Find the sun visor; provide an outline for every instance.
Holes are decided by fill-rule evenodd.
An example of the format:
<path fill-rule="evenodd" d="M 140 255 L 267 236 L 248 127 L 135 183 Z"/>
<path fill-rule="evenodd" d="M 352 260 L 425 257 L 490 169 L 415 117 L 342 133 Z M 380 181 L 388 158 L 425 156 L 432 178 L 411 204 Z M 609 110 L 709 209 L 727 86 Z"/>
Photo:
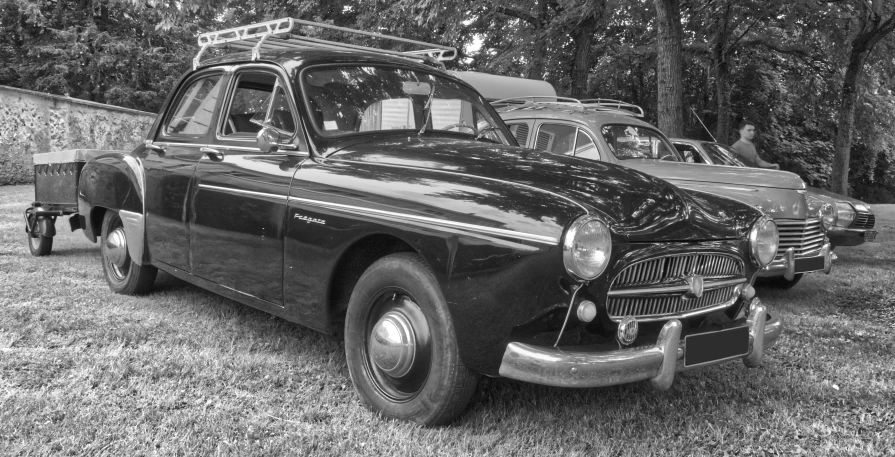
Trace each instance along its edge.
<path fill-rule="evenodd" d="M 450 72 L 474 87 L 478 91 L 488 100 L 498 100 L 511 98 L 536 96 L 541 97 L 555 97 L 556 93 L 552 85 L 546 81 L 495 75 L 477 72 Z"/>

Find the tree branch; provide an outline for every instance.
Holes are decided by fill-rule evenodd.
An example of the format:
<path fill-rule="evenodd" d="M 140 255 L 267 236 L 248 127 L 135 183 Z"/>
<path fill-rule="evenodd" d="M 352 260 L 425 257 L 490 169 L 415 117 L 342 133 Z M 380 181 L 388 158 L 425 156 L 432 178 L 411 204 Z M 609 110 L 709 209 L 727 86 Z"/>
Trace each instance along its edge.
<path fill-rule="evenodd" d="M 532 15 L 524 12 L 501 6 L 496 7 L 496 12 L 508 16 L 521 20 L 528 23 L 536 28 L 540 26 L 540 21 Z"/>

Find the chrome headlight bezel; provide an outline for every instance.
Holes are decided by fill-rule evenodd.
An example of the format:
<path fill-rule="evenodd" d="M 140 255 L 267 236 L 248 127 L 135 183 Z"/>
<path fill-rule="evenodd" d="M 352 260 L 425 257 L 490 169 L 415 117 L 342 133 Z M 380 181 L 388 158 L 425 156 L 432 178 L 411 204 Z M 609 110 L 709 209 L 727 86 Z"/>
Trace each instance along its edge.
<path fill-rule="evenodd" d="M 584 215 L 575 220 L 569 227 L 564 235 L 562 248 L 563 252 L 563 260 L 566 271 L 571 275 L 576 278 L 588 281 L 595 279 L 605 272 L 611 258 L 612 248 L 611 232 L 608 225 L 600 218 L 590 215 Z M 578 255 L 581 250 L 579 246 L 580 236 L 590 229 L 594 229 L 599 232 L 597 236 L 601 238 L 602 245 L 593 247 L 604 253 L 602 262 L 597 268 L 582 266 Z"/>
<path fill-rule="evenodd" d="M 848 202 L 842 201 L 836 201 L 836 226 L 844 228 L 849 226 L 853 223 L 857 216 L 857 210 L 853 205 Z"/>
<path fill-rule="evenodd" d="M 755 222 L 750 230 L 748 239 L 752 262 L 759 267 L 763 267 L 773 262 L 779 248 L 779 231 L 776 224 L 773 219 L 767 216 L 763 216 Z M 767 258 L 762 258 L 762 252 L 759 250 L 762 244 L 767 244 L 773 248 Z M 763 239 L 770 235 L 770 239 Z"/>
<path fill-rule="evenodd" d="M 827 231 L 836 225 L 837 221 L 837 212 L 835 208 L 831 204 L 827 203 L 822 206 L 819 213 L 822 228 Z"/>

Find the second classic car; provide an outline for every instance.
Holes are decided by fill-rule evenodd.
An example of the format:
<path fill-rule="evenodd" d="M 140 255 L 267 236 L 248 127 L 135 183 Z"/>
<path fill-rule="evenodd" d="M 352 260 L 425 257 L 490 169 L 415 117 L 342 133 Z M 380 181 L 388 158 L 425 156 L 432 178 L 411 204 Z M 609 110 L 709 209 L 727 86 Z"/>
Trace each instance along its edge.
<path fill-rule="evenodd" d="M 638 118 L 644 114 L 638 106 L 611 100 L 582 101 L 560 97 L 538 85 L 538 95 L 526 94 L 533 86 L 527 79 L 489 75 L 487 79 L 474 72 L 457 72 L 457 76 L 469 82 L 494 104 L 520 145 L 554 154 L 623 165 L 666 180 L 683 189 L 720 195 L 737 200 L 760 209 L 775 220 L 780 230 L 779 250 L 773 262 L 760 270 L 759 275 L 771 286 L 787 288 L 796 285 L 804 273 L 819 271 L 829 273 L 832 267 L 831 248 L 824 232 L 835 223 L 836 212 L 831 205 L 812 207 L 805 195 L 805 184 L 798 176 L 787 172 L 753 169 L 738 169 L 734 172 L 721 168 L 685 163 L 666 137 L 652 125 Z M 515 86 L 517 95 L 508 99 L 496 99 L 513 92 Z"/>
<path fill-rule="evenodd" d="M 593 387 L 648 380 L 658 389 L 669 389 L 677 372 L 737 359 L 756 367 L 781 333 L 782 325 L 754 295 L 752 284 L 759 270 L 773 261 L 779 237 L 774 221 L 749 205 L 704 193 L 687 193 L 659 179 L 615 164 L 591 162 L 520 148 L 491 106 L 467 84 L 430 63 L 432 44 L 421 54 L 352 49 L 333 50 L 337 42 L 306 41 L 296 26 L 309 24 L 289 18 L 200 36 L 200 44 L 252 49 L 200 62 L 179 82 L 141 147 L 95 156 L 84 165 L 79 181 L 77 218 L 88 239 L 100 241 L 105 278 L 112 290 L 124 294 L 148 293 L 158 269 L 221 295 L 324 332 L 334 332 L 343 321 L 347 368 L 362 402 L 377 413 L 425 424 L 448 423 L 465 409 L 482 374 L 556 386 Z"/>
<path fill-rule="evenodd" d="M 827 234 L 832 248 L 839 246 L 854 246 L 862 244 L 866 241 L 874 241 L 877 233 L 874 229 L 875 221 L 875 216 L 869 205 L 859 200 L 819 188 L 807 186 L 807 198 L 816 200 L 817 207 L 828 203 L 836 209 L 837 216 L 835 224 L 828 230 Z M 721 143 L 691 139 L 671 138 L 672 143 L 687 162 L 742 167 L 747 166 L 737 158 L 735 152 L 728 146 Z"/>

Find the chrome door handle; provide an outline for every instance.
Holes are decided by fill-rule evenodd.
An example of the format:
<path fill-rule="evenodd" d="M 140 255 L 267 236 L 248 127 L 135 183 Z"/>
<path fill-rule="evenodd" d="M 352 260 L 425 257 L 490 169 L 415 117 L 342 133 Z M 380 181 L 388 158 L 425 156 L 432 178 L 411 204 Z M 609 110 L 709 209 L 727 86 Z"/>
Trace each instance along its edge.
<path fill-rule="evenodd" d="M 201 147 L 199 152 L 205 153 L 211 160 L 216 161 L 222 161 L 224 158 L 224 153 L 218 150 L 208 147 Z"/>
<path fill-rule="evenodd" d="M 156 145 L 152 143 L 147 143 L 146 142 L 145 147 L 151 151 L 156 153 L 160 158 L 164 158 L 165 156 L 165 150 L 163 147 Z"/>

